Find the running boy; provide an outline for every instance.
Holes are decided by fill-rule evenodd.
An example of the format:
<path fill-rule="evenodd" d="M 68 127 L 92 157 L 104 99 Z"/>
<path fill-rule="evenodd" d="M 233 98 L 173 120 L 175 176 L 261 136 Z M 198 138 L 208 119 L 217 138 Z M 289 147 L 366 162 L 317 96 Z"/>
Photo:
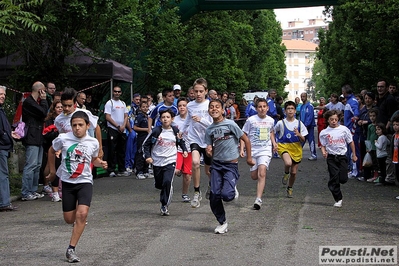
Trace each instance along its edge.
<path fill-rule="evenodd" d="M 189 186 L 191 181 L 192 173 L 192 158 L 190 149 L 187 137 L 188 130 L 184 131 L 186 132 L 182 132 L 183 139 L 185 140 L 186 147 L 188 152 L 188 156 L 183 158 L 183 150 L 180 148 L 178 148 L 176 167 L 176 174 L 179 175 L 183 174 L 182 197 L 183 202 L 190 202 L 190 198 L 188 194 Z M 187 108 L 188 100 L 185 98 L 180 98 L 177 100 L 177 104 L 179 115 L 174 118 L 174 122 L 178 129 L 183 128 L 185 122 L 187 118 Z"/>
<path fill-rule="evenodd" d="M 267 117 L 268 105 L 267 100 L 263 98 L 259 98 L 255 104 L 257 114 L 254 115 L 248 118 L 243 127 L 243 131 L 249 138 L 252 148 L 252 153 L 255 163 L 250 169 L 251 173 L 251 177 L 253 180 L 257 180 L 257 187 L 256 198 L 253 207 L 254 210 L 260 210 L 262 203 L 262 199 L 261 199 L 264 189 L 266 181 L 266 172 L 269 166 L 273 153 L 277 151 L 277 145 L 275 141 L 274 128 L 274 119 L 268 116 Z M 240 145 L 241 152 L 242 156 L 244 153 L 244 145 Z M 248 154 L 248 150 L 246 147 L 246 151 Z"/>
<path fill-rule="evenodd" d="M 239 178 L 238 165 L 238 159 L 240 155 L 238 151 L 238 145 L 240 140 L 244 143 L 247 151 L 247 165 L 254 166 L 251 155 L 251 144 L 248 138 L 233 120 L 225 119 L 223 104 L 220 99 L 210 100 L 209 109 L 209 114 L 213 119 L 213 123 L 206 129 L 205 140 L 207 145 L 206 150 L 207 155 L 213 158 L 210 170 L 211 179 L 210 200 L 210 207 L 219 224 L 213 232 L 220 234 L 226 233 L 228 229 L 228 225 L 222 200 L 227 202 L 232 201 L 235 197 L 235 188 Z"/>
<path fill-rule="evenodd" d="M 188 155 L 184 140 L 177 135 L 178 129 L 172 126 L 174 116 L 174 112 L 169 109 L 160 111 L 160 117 L 162 126 L 155 127 L 146 139 L 143 146 L 144 155 L 147 163 L 153 164 L 153 168 L 155 181 L 155 188 L 161 189 L 160 196 L 161 207 L 160 211 L 162 216 L 168 216 L 169 214 L 168 207 L 171 201 L 173 190 L 173 178 L 175 173 L 177 154 L 177 145 L 179 145 L 183 151 L 183 157 L 187 157 Z"/>
<path fill-rule="evenodd" d="M 93 190 L 93 178 L 90 164 L 92 163 L 97 167 L 107 168 L 107 162 L 102 160 L 98 157 L 99 151 L 99 145 L 98 141 L 87 134 L 90 124 L 88 115 L 82 111 L 77 111 L 72 115 L 70 123 L 72 128 L 72 132 L 61 134 L 53 141 L 53 145 L 49 150 L 48 157 L 50 173 L 47 178 L 52 179 L 57 175 L 62 179 L 62 188 L 63 200 L 62 200 L 64 220 L 69 224 L 75 223 L 69 245 L 66 252 L 67 262 L 79 262 L 80 260 L 75 251 L 75 248 L 84 230 L 91 202 Z M 62 160 L 61 165 L 56 172 L 55 165 L 55 151 L 62 151 Z"/>
<path fill-rule="evenodd" d="M 171 109 L 174 114 L 174 116 L 178 114 L 177 106 L 173 105 L 174 101 L 174 94 L 172 89 L 168 88 L 162 91 L 163 102 L 159 103 L 150 113 L 148 117 L 148 133 L 151 133 L 152 126 L 161 126 L 162 124 L 160 118 L 161 114 L 161 111 L 168 109 Z"/>
<path fill-rule="evenodd" d="M 201 154 L 203 155 L 204 159 L 206 173 L 209 177 L 209 171 L 211 162 L 211 158 L 206 154 L 205 131 L 210 124 L 212 124 L 212 119 L 208 113 L 209 101 L 206 97 L 208 91 L 207 86 L 207 81 L 203 78 L 198 78 L 193 85 L 195 96 L 195 101 L 192 101 L 187 104 L 188 116 L 184 125 L 181 131 L 184 132 L 188 130 L 188 143 L 189 141 L 192 157 L 192 173 L 194 189 L 194 195 L 190 205 L 194 208 L 198 208 L 202 199 L 200 188 L 200 166 Z"/>
<path fill-rule="evenodd" d="M 346 155 L 348 143 L 349 144 L 352 152 L 352 161 L 356 162 L 357 160 L 355 148 L 350 130 L 346 127 L 339 124 L 341 112 L 335 110 L 327 111 L 324 116 L 328 123 L 328 127 L 320 132 L 321 149 L 323 157 L 327 159 L 328 170 L 330 177 L 328 184 L 328 186 L 335 200 L 334 207 L 342 207 L 342 193 L 340 189 L 340 184 L 345 184 L 348 179 L 347 168 L 348 170 L 348 161 Z"/>
<path fill-rule="evenodd" d="M 286 118 L 278 121 L 275 127 L 275 133 L 277 137 L 278 152 L 283 160 L 284 164 L 284 175 L 282 181 L 283 186 L 288 184 L 286 191 L 288 199 L 293 197 L 293 187 L 298 169 L 299 164 L 302 158 L 302 144 L 305 140 L 305 137 L 308 133 L 307 129 L 302 122 L 295 118 L 296 112 L 296 106 L 293 101 L 289 101 L 285 103 L 284 107 L 286 115 Z"/>

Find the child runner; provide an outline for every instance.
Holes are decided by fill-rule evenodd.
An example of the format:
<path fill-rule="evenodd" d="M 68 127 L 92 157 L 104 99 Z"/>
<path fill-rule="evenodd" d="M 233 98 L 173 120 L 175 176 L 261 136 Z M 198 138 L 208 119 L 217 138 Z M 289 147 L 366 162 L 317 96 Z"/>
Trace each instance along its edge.
<path fill-rule="evenodd" d="M 69 224 L 75 223 L 69 245 L 66 252 L 66 257 L 69 263 L 81 261 L 74 250 L 84 230 L 91 202 L 93 190 L 93 178 L 90 164 L 92 163 L 97 167 L 107 168 L 107 162 L 102 160 L 98 157 L 99 151 L 99 145 L 98 141 L 87 134 L 90 124 L 88 115 L 82 111 L 77 111 L 72 115 L 71 122 L 72 132 L 61 134 L 53 141 L 53 145 L 49 150 L 48 158 L 50 171 L 48 178 L 53 179 L 56 175 L 60 177 L 62 181 L 62 190 L 63 198 L 62 203 L 64 220 Z M 56 173 L 55 164 L 55 151 L 62 151 L 62 160 L 61 164 Z"/>
<path fill-rule="evenodd" d="M 209 100 L 205 98 L 208 91 L 207 86 L 207 81 L 203 78 L 198 78 L 193 85 L 195 96 L 195 100 L 190 102 L 187 104 L 188 116 L 184 125 L 181 131 L 184 132 L 188 130 L 187 136 L 192 156 L 192 174 L 194 189 L 194 195 L 191 202 L 192 209 L 200 207 L 200 202 L 202 199 L 200 188 L 200 168 L 201 154 L 204 158 L 205 168 L 206 173 L 209 177 L 209 170 L 211 162 L 211 158 L 207 156 L 205 149 L 206 148 L 205 137 L 205 129 L 213 122 L 208 112 Z"/>
<path fill-rule="evenodd" d="M 395 168 L 395 170 L 396 180 L 399 181 L 399 114 L 391 119 L 394 132 L 391 139 L 391 145 L 392 163 L 394 164 Z M 399 200 L 399 196 L 394 197 Z"/>
<path fill-rule="evenodd" d="M 382 123 L 377 123 L 376 128 L 376 133 L 379 139 L 375 140 L 376 151 L 376 155 L 380 172 L 379 183 L 378 181 L 375 185 L 377 186 L 384 185 L 386 184 L 385 178 L 386 180 L 386 160 L 388 155 L 387 148 L 390 143 L 390 142 L 386 136 L 387 131 L 385 125 Z"/>
<path fill-rule="evenodd" d="M 352 153 L 352 161 L 356 162 L 357 160 L 355 148 L 350 130 L 346 127 L 338 123 L 341 118 L 341 112 L 335 110 L 331 110 L 325 113 L 325 118 L 328 124 L 327 128 L 321 131 L 320 136 L 322 156 L 327 159 L 328 170 L 330 177 L 328 184 L 328 186 L 335 200 L 334 207 L 342 207 L 342 193 L 340 189 L 340 184 L 346 183 L 348 179 L 347 168 L 348 170 L 348 160 L 346 156 L 347 148 L 349 143 Z"/>
<path fill-rule="evenodd" d="M 249 138 L 252 148 L 252 153 L 255 163 L 250 169 L 251 173 L 251 177 L 253 180 L 257 180 L 257 189 L 255 202 L 253 208 L 255 210 L 260 210 L 262 203 L 262 196 L 266 181 L 266 174 L 273 152 L 277 152 L 277 145 L 275 141 L 274 126 L 274 119 L 269 116 L 267 116 L 268 106 L 267 100 L 263 98 L 259 98 L 255 103 L 257 114 L 254 115 L 248 118 L 243 127 L 243 131 Z M 244 154 L 244 145 L 240 145 L 241 153 Z"/>
<path fill-rule="evenodd" d="M 192 173 L 192 158 L 188 141 L 187 136 L 188 131 L 187 130 L 184 132 L 182 132 L 183 138 L 185 140 L 186 146 L 188 153 L 188 157 L 183 157 L 183 150 L 180 148 L 178 148 L 176 168 L 176 174 L 180 176 L 182 173 L 183 177 L 182 194 L 182 198 L 183 202 L 190 202 L 190 198 L 188 194 L 189 186 L 191 181 Z M 187 109 L 188 99 L 184 98 L 179 98 L 177 102 L 178 112 L 179 110 L 179 115 L 174 118 L 174 122 L 178 129 L 183 128 L 185 121 L 187 117 Z"/>
<path fill-rule="evenodd" d="M 376 122 L 378 115 L 379 111 L 377 108 L 373 108 L 368 111 L 368 112 L 371 123 L 368 125 L 367 130 L 367 140 L 370 142 L 371 146 L 371 150 L 367 149 L 366 151 L 371 155 L 372 161 L 373 163 L 371 167 L 363 167 L 364 175 L 365 180 L 368 182 L 378 182 L 378 163 L 376 155 L 376 149 L 375 142 L 378 138 L 377 134 L 376 133 L 376 126 L 377 122 Z M 374 174 L 372 176 L 372 170 L 374 170 Z"/>
<path fill-rule="evenodd" d="M 239 178 L 238 165 L 238 159 L 240 155 L 238 151 L 238 145 L 240 140 L 244 143 L 247 151 L 247 165 L 254 165 L 251 155 L 251 144 L 248 138 L 242 131 L 234 121 L 225 118 L 223 104 L 220 99 L 210 100 L 209 109 L 209 114 L 213 119 L 213 123 L 206 129 L 205 140 L 207 145 L 206 150 L 207 155 L 213 158 L 210 170 L 211 177 L 210 202 L 211 209 L 219 224 L 213 232 L 220 234 L 226 233 L 228 229 L 228 225 L 222 200 L 227 202 L 232 201 L 235 197 L 235 188 Z"/>
<path fill-rule="evenodd" d="M 161 189 L 160 196 L 161 207 L 160 211 L 162 216 L 168 216 L 169 214 L 168 208 L 173 194 L 173 178 L 175 173 L 177 154 L 177 144 L 183 149 L 183 157 L 187 157 L 188 155 L 184 140 L 179 138 L 174 132 L 179 130 L 177 128 L 173 129 L 172 124 L 174 116 L 174 111 L 167 109 L 160 111 L 160 118 L 162 126 L 155 127 L 146 139 L 143 146 L 144 155 L 147 163 L 153 164 L 153 168 L 155 181 L 155 188 Z"/>
<path fill-rule="evenodd" d="M 149 165 L 145 161 L 143 156 L 142 145 L 148 134 L 148 114 L 147 116 L 148 108 L 148 102 L 141 102 L 135 119 L 133 128 L 137 133 L 137 150 L 135 156 L 136 179 L 145 179 L 146 177 L 150 177 L 149 172 Z"/>
<path fill-rule="evenodd" d="M 305 137 L 308 133 L 307 129 L 302 122 L 295 118 L 296 112 L 296 106 L 293 101 L 289 101 L 285 103 L 284 107 L 286 115 L 286 118 L 278 121 L 275 127 L 275 133 L 277 137 L 278 152 L 283 160 L 284 164 L 284 175 L 282 179 L 282 184 L 286 186 L 288 182 L 287 191 L 287 197 L 292 199 L 293 195 L 293 186 L 296 178 L 296 174 L 298 170 L 299 164 L 302 158 L 302 144 L 305 140 Z"/>

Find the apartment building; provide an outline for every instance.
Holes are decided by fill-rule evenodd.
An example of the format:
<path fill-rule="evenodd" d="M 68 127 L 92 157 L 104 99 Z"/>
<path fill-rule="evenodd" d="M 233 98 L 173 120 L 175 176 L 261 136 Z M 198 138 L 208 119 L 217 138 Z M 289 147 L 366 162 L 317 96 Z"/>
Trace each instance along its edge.
<path fill-rule="evenodd" d="M 286 48 L 285 56 L 286 72 L 287 70 L 286 78 L 290 83 L 285 87 L 285 91 L 288 92 L 287 99 L 293 101 L 296 97 L 300 97 L 300 94 L 306 90 L 308 82 L 311 80 L 315 53 L 318 46 L 317 44 L 308 41 L 300 40 L 283 40 L 282 42 Z"/>
<path fill-rule="evenodd" d="M 283 27 L 283 35 L 282 40 L 302 40 L 319 44 L 318 33 L 320 29 L 328 30 L 328 23 L 325 22 L 323 18 L 316 17 L 315 19 L 309 19 L 307 24 L 300 20 L 299 19 L 288 22 L 288 27 Z"/>

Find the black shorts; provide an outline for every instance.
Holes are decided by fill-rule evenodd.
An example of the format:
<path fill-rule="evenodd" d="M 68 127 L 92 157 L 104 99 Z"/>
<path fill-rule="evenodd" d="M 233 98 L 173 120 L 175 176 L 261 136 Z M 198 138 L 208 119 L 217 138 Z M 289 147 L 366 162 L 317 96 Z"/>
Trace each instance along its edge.
<path fill-rule="evenodd" d="M 199 153 L 203 155 L 204 163 L 207 165 L 211 165 L 212 161 L 212 158 L 210 157 L 206 154 L 206 150 L 205 148 L 201 148 L 197 143 L 194 143 L 190 144 L 190 146 L 191 152 L 195 150 L 199 152 Z"/>
<path fill-rule="evenodd" d="M 86 183 L 74 184 L 66 182 L 62 182 L 62 200 L 63 212 L 67 212 L 72 211 L 76 209 L 76 205 L 85 205 L 90 207 L 93 191 L 93 185 L 90 183 Z"/>

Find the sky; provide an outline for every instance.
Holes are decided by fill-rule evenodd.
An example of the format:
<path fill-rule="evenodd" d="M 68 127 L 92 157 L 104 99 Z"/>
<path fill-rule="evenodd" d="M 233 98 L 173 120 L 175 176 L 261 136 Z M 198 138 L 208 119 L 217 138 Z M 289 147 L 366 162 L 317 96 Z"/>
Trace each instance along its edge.
<path fill-rule="evenodd" d="M 288 21 L 297 20 L 299 19 L 304 21 L 306 23 L 308 19 L 319 17 L 323 17 L 324 19 L 322 12 L 324 10 L 324 6 L 319 6 L 317 7 L 296 8 L 274 9 L 274 10 L 277 20 L 281 22 L 282 27 L 287 27 L 288 25 Z"/>

